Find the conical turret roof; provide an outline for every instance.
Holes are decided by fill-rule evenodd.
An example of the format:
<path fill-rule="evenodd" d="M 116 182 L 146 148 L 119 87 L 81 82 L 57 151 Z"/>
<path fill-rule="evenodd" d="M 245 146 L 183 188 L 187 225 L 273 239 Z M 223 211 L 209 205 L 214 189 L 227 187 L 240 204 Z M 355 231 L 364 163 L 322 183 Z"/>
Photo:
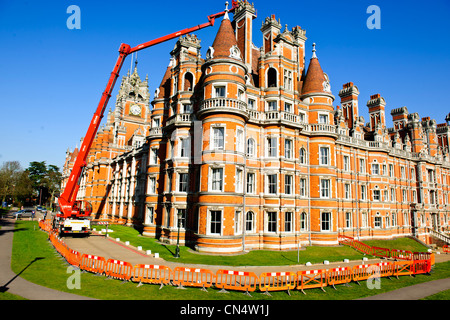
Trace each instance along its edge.
<path fill-rule="evenodd" d="M 325 93 L 332 94 L 327 86 L 328 80 L 325 75 L 321 67 L 318 59 L 315 53 L 315 44 L 313 44 L 313 55 L 310 61 L 306 75 L 304 80 L 301 94 L 304 95 L 312 93 Z"/>
<path fill-rule="evenodd" d="M 235 34 L 231 22 L 228 17 L 227 13 L 222 21 L 214 41 L 212 45 L 213 50 L 210 53 L 212 59 L 217 58 L 233 58 L 242 61 L 242 57 L 239 49 L 237 43 Z"/>

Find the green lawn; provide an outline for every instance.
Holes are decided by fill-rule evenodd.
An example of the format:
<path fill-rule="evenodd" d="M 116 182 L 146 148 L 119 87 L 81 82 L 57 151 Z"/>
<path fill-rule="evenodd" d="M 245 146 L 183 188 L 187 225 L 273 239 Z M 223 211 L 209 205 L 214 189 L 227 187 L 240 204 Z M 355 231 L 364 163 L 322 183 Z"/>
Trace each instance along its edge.
<path fill-rule="evenodd" d="M 325 259 L 331 262 L 338 261 L 343 261 L 343 259 L 356 260 L 361 260 L 365 255 L 347 246 L 337 247 L 308 247 L 300 249 L 299 259 L 299 263 L 297 257 L 298 255 L 297 250 L 287 251 L 254 250 L 245 254 L 231 255 L 211 255 L 201 254 L 194 252 L 187 247 L 180 246 L 180 258 L 174 258 L 176 245 L 169 245 L 163 244 L 152 238 L 140 236 L 139 232 L 133 228 L 119 225 L 113 225 L 108 228 L 115 230 L 109 234 L 111 238 L 120 238 L 120 241 L 129 241 L 131 245 L 135 247 L 142 246 L 143 250 L 152 250 L 152 253 L 158 252 L 161 258 L 168 261 L 176 261 L 182 263 L 217 265 L 230 266 L 275 266 L 305 264 L 306 262 L 317 263 L 322 263 Z"/>
<path fill-rule="evenodd" d="M 409 251 L 414 252 L 427 252 L 428 248 L 420 243 L 412 239 L 408 238 L 399 238 L 391 240 L 375 240 L 361 241 L 370 246 L 385 248 L 392 249 L 396 249 Z"/>
<path fill-rule="evenodd" d="M 39 229 L 36 222 L 30 221 L 17 221 L 13 244 L 12 270 L 22 277 L 32 282 L 59 290 L 90 297 L 107 300 L 248 300 L 343 300 L 354 299 L 372 295 L 419 283 L 442 278 L 450 277 L 450 262 L 437 264 L 432 275 L 419 275 L 415 277 L 402 277 L 390 280 L 386 278 L 381 278 L 381 290 L 370 290 L 363 281 L 360 286 L 352 282 L 349 287 L 341 285 L 335 290 L 330 287 L 325 288 L 326 293 L 318 289 L 307 290 L 305 296 L 299 291 L 292 291 L 290 296 L 285 292 L 272 292 L 272 298 L 254 291 L 251 298 L 241 292 L 231 291 L 225 294 L 214 288 L 210 288 L 206 293 L 197 288 L 188 288 L 184 290 L 180 290 L 175 287 L 167 286 L 159 290 L 159 285 L 144 285 L 138 288 L 136 283 L 131 282 L 123 283 L 118 280 L 108 280 L 103 276 L 98 276 L 88 273 L 80 273 L 80 289 L 69 289 L 66 282 L 74 273 L 68 272 L 68 265 L 61 259 L 47 239 L 47 234 Z M 321 257 L 322 260 L 332 254 L 333 249 L 327 247 L 326 255 Z M 8 294 L 0 293 L 0 300 L 12 298 Z M 219 257 L 207 257 L 214 260 Z M 259 253 L 262 257 L 265 252 Z"/>

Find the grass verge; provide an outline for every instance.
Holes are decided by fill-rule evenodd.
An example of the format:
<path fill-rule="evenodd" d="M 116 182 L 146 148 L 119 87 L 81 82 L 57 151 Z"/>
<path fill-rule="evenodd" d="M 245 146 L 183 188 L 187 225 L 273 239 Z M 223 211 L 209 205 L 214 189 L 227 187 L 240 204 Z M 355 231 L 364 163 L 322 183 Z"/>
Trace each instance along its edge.
<path fill-rule="evenodd" d="M 106 300 L 238 300 L 242 301 L 301 300 L 351 300 L 389 291 L 423 282 L 450 277 L 450 262 L 437 264 L 432 275 L 419 275 L 415 277 L 401 277 L 397 279 L 390 280 L 386 278 L 381 279 L 380 289 L 370 290 L 364 281 L 359 285 L 351 282 L 349 286 L 339 285 L 336 290 L 328 286 L 325 293 L 318 289 L 307 290 L 305 295 L 298 291 L 292 291 L 290 296 L 285 292 L 272 292 L 270 297 L 257 292 L 251 293 L 252 297 L 246 296 L 241 292 L 231 291 L 227 293 L 219 293 L 219 290 L 211 288 L 206 293 L 196 288 L 188 288 L 181 290 L 168 285 L 160 290 L 158 285 L 144 285 L 138 288 L 136 283 L 130 282 L 123 283 L 118 280 L 104 280 L 107 278 L 87 273 L 80 273 L 80 289 L 69 289 L 67 285 L 69 277 L 73 276 L 72 267 L 68 266 L 58 255 L 51 244 L 47 240 L 47 233 L 39 230 L 37 222 L 29 221 L 17 221 L 13 244 L 12 269 L 15 273 L 21 273 L 22 277 L 34 283 L 65 292 Z M 0 299 L 5 299 L 4 293 L 0 293 Z"/>

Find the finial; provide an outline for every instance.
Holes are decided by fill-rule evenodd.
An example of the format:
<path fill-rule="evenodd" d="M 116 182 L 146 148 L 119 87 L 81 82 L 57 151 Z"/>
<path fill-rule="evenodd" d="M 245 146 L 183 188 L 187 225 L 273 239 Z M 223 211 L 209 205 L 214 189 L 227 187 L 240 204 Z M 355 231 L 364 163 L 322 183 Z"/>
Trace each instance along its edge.
<path fill-rule="evenodd" d="M 227 0 L 225 3 L 225 12 L 224 19 L 225 19 L 229 20 L 228 11 L 229 11 L 228 6 L 228 5 L 229 4 Z"/>
<path fill-rule="evenodd" d="M 314 43 L 312 44 L 313 48 L 312 52 L 313 52 L 312 58 L 317 58 L 316 53 L 316 49 L 315 48 L 316 44 Z"/>

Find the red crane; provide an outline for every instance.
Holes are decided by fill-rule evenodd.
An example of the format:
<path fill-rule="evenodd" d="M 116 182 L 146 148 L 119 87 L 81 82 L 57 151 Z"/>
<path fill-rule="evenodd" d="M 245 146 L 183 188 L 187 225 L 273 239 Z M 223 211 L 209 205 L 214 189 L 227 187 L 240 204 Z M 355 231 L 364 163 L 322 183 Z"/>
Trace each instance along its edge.
<path fill-rule="evenodd" d="M 130 54 L 147 48 L 186 34 L 214 25 L 215 19 L 225 15 L 226 12 L 233 12 L 237 5 L 237 1 L 233 0 L 231 9 L 225 9 L 225 11 L 208 16 L 208 22 L 167 35 L 138 45 L 133 47 L 127 44 L 121 43 L 119 50 L 119 56 L 108 81 L 106 88 L 102 94 L 100 101 L 94 114 L 82 143 L 67 183 L 62 194 L 59 198 L 60 213 L 56 214 L 58 218 L 67 219 L 81 219 L 89 217 L 92 211 L 91 205 L 86 201 L 80 201 L 76 199 L 80 184 L 81 177 L 86 166 L 86 160 L 92 144 L 97 132 L 113 89 L 125 59 Z M 228 1 L 225 5 L 228 6 Z"/>

